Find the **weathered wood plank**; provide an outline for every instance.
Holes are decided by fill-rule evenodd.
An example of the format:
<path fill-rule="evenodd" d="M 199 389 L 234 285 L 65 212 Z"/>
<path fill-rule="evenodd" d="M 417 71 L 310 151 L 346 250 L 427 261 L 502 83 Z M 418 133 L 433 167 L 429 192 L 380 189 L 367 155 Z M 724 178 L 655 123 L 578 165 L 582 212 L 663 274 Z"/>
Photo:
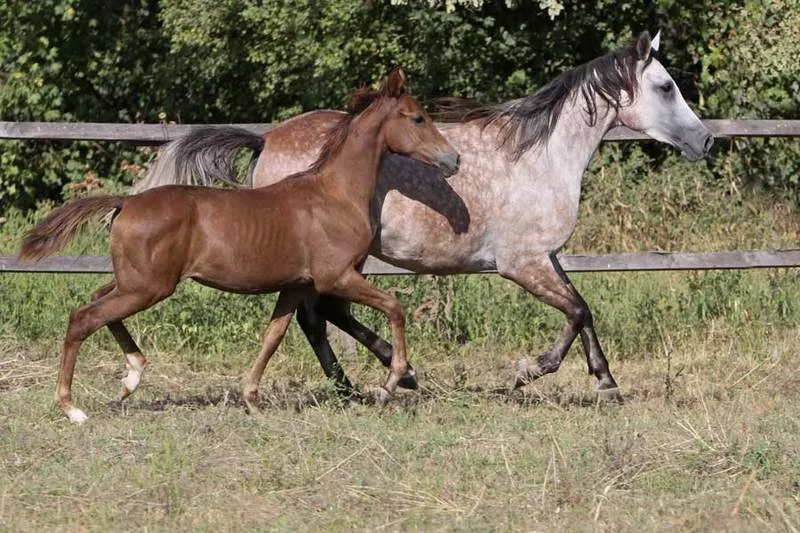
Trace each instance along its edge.
<path fill-rule="evenodd" d="M 589 256 L 575 255 L 563 256 L 559 259 L 567 272 L 600 272 L 655 271 L 738 269 L 794 267 L 800 267 L 800 249 L 768 251 L 763 250 L 699 253 L 645 252 Z M 111 273 L 110 259 L 105 256 L 54 256 L 35 264 L 22 264 L 11 256 L 0 256 L 0 272 L 59 273 Z M 415 275 L 415 273 L 370 257 L 367 261 L 364 272 L 371 275 Z M 484 273 L 490 273 L 495 271 L 488 270 Z"/>
<path fill-rule="evenodd" d="M 74 140 L 97 141 L 114 141 L 149 144 L 154 143 L 162 143 L 179 137 L 194 129 L 209 126 L 225 126 L 220 124 L 211 125 L 195 124 L 133 124 L 111 123 L 77 123 L 55 122 L 0 122 L 0 139 L 41 140 Z M 272 124 L 230 124 L 260 134 L 271 128 Z"/>
<path fill-rule="evenodd" d="M 712 132 L 716 138 L 737 137 L 800 137 L 800 120 L 751 120 L 729 119 L 708 119 L 702 121 Z M 615 127 L 604 136 L 604 141 L 620 141 L 643 140 L 650 139 L 646 135 L 624 127 Z"/>
<path fill-rule="evenodd" d="M 0 122 L 0 139 L 41 140 L 73 140 L 114 141 L 149 144 L 165 142 L 179 137 L 196 128 L 207 126 L 199 124 L 133 124 L 99 123 L 35 122 Z M 711 119 L 703 121 L 716 137 L 773 137 L 777 136 L 794 137 L 800 136 L 800 120 L 742 120 Z M 624 127 L 617 127 L 608 132 L 603 140 L 610 141 L 648 140 L 647 136 Z M 256 133 L 261 134 L 274 126 L 264 122 L 263 124 L 231 124 Z M 223 126 L 218 124 L 210 126 Z"/>

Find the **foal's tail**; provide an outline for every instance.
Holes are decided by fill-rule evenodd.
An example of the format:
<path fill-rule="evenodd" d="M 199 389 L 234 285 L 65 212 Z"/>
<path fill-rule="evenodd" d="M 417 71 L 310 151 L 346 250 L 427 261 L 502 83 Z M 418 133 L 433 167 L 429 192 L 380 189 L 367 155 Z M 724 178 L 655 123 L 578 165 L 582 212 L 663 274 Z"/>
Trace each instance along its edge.
<path fill-rule="evenodd" d="M 211 186 L 217 181 L 236 187 L 242 187 L 236 176 L 236 156 L 240 150 L 247 149 L 253 152 L 248 168 L 245 186 L 252 187 L 252 173 L 257 159 L 264 145 L 262 136 L 242 128 L 223 126 L 221 127 L 201 127 L 167 144 L 159 153 L 155 164 L 151 166 L 145 177 L 133 186 L 131 192 L 136 193 L 159 186 L 174 184 Z"/>
<path fill-rule="evenodd" d="M 79 199 L 60 206 L 52 211 L 37 225 L 25 234 L 18 256 L 19 260 L 34 262 L 38 261 L 52 254 L 60 249 L 72 239 L 80 226 L 95 216 L 120 209 L 126 200 L 125 196 L 97 196 Z"/>

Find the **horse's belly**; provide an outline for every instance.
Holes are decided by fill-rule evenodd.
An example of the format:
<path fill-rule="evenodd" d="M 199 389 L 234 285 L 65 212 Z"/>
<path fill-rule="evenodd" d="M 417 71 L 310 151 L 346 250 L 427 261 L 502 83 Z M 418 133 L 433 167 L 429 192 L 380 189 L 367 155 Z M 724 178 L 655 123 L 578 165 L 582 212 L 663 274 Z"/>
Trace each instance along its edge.
<path fill-rule="evenodd" d="M 183 275 L 205 285 L 230 292 L 245 293 L 266 293 L 306 286 L 311 283 L 311 272 L 302 257 L 291 257 L 268 254 L 253 253 L 233 256 L 218 256 L 211 258 L 206 257 L 204 261 L 197 263 Z"/>
<path fill-rule="evenodd" d="M 451 232 L 429 228 L 416 231 L 404 231 L 394 226 L 382 226 L 370 250 L 371 254 L 391 264 L 417 272 L 428 273 L 452 273 L 471 272 L 495 268 L 494 251 L 486 242 L 483 235 L 475 234 L 467 234 L 457 235 Z"/>

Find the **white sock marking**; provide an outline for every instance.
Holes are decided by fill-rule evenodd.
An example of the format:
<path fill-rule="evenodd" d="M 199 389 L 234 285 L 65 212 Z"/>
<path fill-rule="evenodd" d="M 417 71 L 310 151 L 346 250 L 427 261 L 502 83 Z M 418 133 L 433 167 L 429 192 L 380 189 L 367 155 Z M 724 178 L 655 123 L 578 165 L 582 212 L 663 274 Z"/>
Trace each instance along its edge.
<path fill-rule="evenodd" d="M 72 406 L 64 410 L 65 413 L 71 422 L 77 425 L 83 424 L 88 418 L 86 414 L 81 410 L 73 406 Z"/>
<path fill-rule="evenodd" d="M 135 353 L 126 354 L 127 365 L 126 363 L 127 374 L 121 381 L 128 394 L 133 393 L 139 386 L 144 368 L 144 357 L 139 352 Z"/>

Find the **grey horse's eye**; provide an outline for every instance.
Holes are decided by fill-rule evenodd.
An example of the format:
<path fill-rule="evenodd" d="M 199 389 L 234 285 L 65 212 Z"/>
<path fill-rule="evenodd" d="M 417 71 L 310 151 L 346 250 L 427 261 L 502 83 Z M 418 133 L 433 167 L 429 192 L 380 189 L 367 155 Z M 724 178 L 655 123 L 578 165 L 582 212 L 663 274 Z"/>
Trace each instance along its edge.
<path fill-rule="evenodd" d="M 672 81 L 668 81 L 660 86 L 660 89 L 665 93 L 669 93 L 673 90 L 673 85 Z"/>

